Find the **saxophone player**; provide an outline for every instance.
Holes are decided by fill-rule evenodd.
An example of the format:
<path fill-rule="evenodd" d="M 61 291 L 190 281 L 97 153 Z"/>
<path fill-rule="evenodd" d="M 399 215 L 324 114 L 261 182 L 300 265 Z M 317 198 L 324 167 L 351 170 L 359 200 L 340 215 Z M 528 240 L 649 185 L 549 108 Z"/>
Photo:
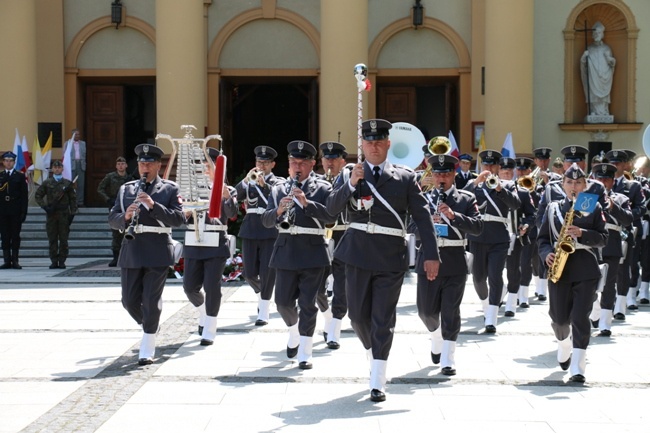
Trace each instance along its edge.
<path fill-rule="evenodd" d="M 278 237 L 274 245 L 269 265 L 276 273 L 275 301 L 277 309 L 289 330 L 289 339 L 286 350 L 288 358 L 293 358 L 297 355 L 300 369 L 311 369 L 313 338 L 317 317 L 316 297 L 324 275 L 331 262 L 331 256 L 325 240 L 325 225 L 336 221 L 325 209 L 325 202 L 331 191 L 332 185 L 311 173 L 315 164 L 316 149 L 313 145 L 304 141 L 293 141 L 288 144 L 290 182 L 276 184 L 273 188 L 266 211 L 262 215 L 262 223 L 269 228 L 279 224 Z"/>
<path fill-rule="evenodd" d="M 483 230 L 483 225 L 474 194 L 457 188 L 454 181 L 455 169 L 458 159 L 450 155 L 434 155 L 429 158 L 433 182 L 438 186 L 426 194 L 437 232 L 440 258 L 444 265 L 440 267 L 438 277 L 432 281 L 428 280 L 424 270 L 422 253 L 416 256 L 417 288 L 417 304 L 419 316 L 431 334 L 431 357 L 433 364 L 441 364 L 441 373 L 450 376 L 456 374 L 455 355 L 456 342 L 461 326 L 460 307 L 464 293 L 468 272 L 468 267 L 465 256 L 466 234 L 478 235 Z M 415 232 L 419 239 L 419 235 L 415 225 L 412 221 L 409 225 L 409 232 Z"/>
<path fill-rule="evenodd" d="M 570 381 L 585 382 L 586 350 L 589 343 L 591 325 L 589 317 L 596 292 L 600 273 L 596 249 L 606 245 L 608 234 L 601 204 L 596 202 L 593 212 L 584 215 L 574 209 L 575 198 L 587 188 L 585 172 L 576 164 L 572 164 L 566 172 L 562 184 L 565 199 L 549 203 L 542 218 L 538 237 L 539 255 L 549 269 L 548 287 L 549 291 L 549 312 L 552 322 L 552 328 L 558 343 L 557 359 L 562 370 L 570 369 Z M 555 244 L 562 232 L 573 240 L 574 252 L 568 255 L 564 268 L 556 282 L 551 281 L 555 276 L 552 272 L 557 250 Z M 573 218 L 571 224 L 565 224 L 564 220 Z"/>
<path fill-rule="evenodd" d="M 276 151 L 268 146 L 258 146 L 254 149 L 255 157 L 255 167 L 249 173 L 235 188 L 240 201 L 244 201 L 246 208 L 246 213 L 238 234 L 242 241 L 243 276 L 246 281 L 253 289 L 258 296 L 258 315 L 254 326 L 263 326 L 268 324 L 270 311 L 270 304 L 275 282 L 275 270 L 269 267 L 269 263 L 274 243 L 278 234 L 276 227 L 267 228 L 262 224 L 261 215 L 266 209 L 271 188 L 282 179 L 274 175 L 272 171 L 275 166 Z"/>

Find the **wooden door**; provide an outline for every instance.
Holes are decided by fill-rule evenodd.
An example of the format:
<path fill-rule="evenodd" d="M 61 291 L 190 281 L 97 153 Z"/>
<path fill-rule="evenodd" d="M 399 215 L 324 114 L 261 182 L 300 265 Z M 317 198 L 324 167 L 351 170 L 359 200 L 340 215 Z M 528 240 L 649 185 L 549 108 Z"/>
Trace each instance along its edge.
<path fill-rule="evenodd" d="M 392 123 L 397 122 L 406 122 L 415 125 L 417 122 L 417 107 L 416 88 L 412 86 L 407 87 L 380 87 L 378 90 L 378 98 L 377 117 L 388 120 Z"/>
<path fill-rule="evenodd" d="M 86 127 L 85 136 L 87 144 L 86 198 L 85 203 L 90 206 L 105 206 L 104 202 L 97 192 L 97 187 L 106 174 L 115 170 L 115 159 L 123 153 L 124 145 L 123 86 L 89 85 L 86 89 Z"/>

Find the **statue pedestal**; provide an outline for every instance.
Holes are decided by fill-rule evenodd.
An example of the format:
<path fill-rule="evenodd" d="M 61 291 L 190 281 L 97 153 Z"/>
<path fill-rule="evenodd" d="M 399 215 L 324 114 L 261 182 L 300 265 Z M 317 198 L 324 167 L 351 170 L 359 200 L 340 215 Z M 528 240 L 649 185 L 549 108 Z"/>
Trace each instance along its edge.
<path fill-rule="evenodd" d="M 609 124 L 614 123 L 614 116 L 612 115 L 588 115 L 585 119 L 586 123 Z"/>

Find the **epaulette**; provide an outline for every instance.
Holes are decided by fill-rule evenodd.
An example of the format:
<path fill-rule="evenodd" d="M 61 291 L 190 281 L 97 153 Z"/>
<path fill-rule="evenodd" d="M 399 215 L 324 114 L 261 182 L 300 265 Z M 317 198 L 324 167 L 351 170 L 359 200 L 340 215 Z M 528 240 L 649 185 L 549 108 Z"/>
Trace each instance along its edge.
<path fill-rule="evenodd" d="M 161 179 L 162 183 L 168 184 L 176 186 L 178 186 L 179 185 L 175 182 L 171 180 L 167 179 Z"/>
<path fill-rule="evenodd" d="M 460 189 L 456 188 L 456 189 L 459 193 L 467 195 L 471 197 L 476 197 L 474 193 L 463 189 Z"/>
<path fill-rule="evenodd" d="M 412 168 L 405 165 L 399 164 L 393 164 L 392 163 L 393 167 L 405 170 L 411 173 L 415 173 L 415 172 Z"/>

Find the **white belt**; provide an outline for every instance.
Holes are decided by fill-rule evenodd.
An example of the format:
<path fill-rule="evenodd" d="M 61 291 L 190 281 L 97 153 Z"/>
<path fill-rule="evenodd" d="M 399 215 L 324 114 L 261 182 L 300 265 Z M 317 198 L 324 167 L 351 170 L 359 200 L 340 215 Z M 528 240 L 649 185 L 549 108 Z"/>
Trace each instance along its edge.
<path fill-rule="evenodd" d="M 382 234 L 400 237 L 404 237 L 405 235 L 404 230 L 400 229 L 393 228 L 380 226 L 376 224 L 372 223 L 365 224 L 361 223 L 350 223 L 349 227 L 357 230 L 364 231 L 369 234 Z"/>
<path fill-rule="evenodd" d="M 135 228 L 134 232 L 138 234 L 143 233 L 150 233 L 167 234 L 171 234 L 173 230 L 169 227 L 160 227 L 141 225 L 137 225 Z"/>
<path fill-rule="evenodd" d="M 500 222 L 504 224 L 508 224 L 509 222 L 508 218 L 504 217 L 495 216 L 490 214 L 486 214 L 482 215 L 483 220 L 487 222 Z"/>
<path fill-rule="evenodd" d="M 623 228 L 620 226 L 614 224 L 608 223 L 606 223 L 605 226 L 606 229 L 621 232 Z"/>
<path fill-rule="evenodd" d="M 350 226 L 346 224 L 341 224 L 343 225 L 337 225 L 329 229 L 329 230 L 336 231 L 345 231 Z"/>
<path fill-rule="evenodd" d="M 227 225 L 216 225 L 206 224 L 204 228 L 204 231 L 227 231 L 228 227 Z M 190 224 L 186 227 L 190 230 L 195 230 L 195 226 L 194 224 Z"/>
<path fill-rule="evenodd" d="M 281 228 L 278 230 L 279 234 L 287 234 L 294 235 L 303 234 L 312 235 L 316 235 L 325 236 L 325 229 L 311 228 L 297 226 L 293 226 L 289 229 L 283 229 Z"/>
<path fill-rule="evenodd" d="M 466 239 L 460 240 L 454 240 L 438 238 L 437 241 L 437 246 L 440 247 L 463 247 L 467 245 L 467 241 Z"/>
<path fill-rule="evenodd" d="M 250 208 L 246 209 L 246 213 L 249 214 L 262 214 L 267 209 L 263 208 L 258 207 L 254 208 Z"/>

